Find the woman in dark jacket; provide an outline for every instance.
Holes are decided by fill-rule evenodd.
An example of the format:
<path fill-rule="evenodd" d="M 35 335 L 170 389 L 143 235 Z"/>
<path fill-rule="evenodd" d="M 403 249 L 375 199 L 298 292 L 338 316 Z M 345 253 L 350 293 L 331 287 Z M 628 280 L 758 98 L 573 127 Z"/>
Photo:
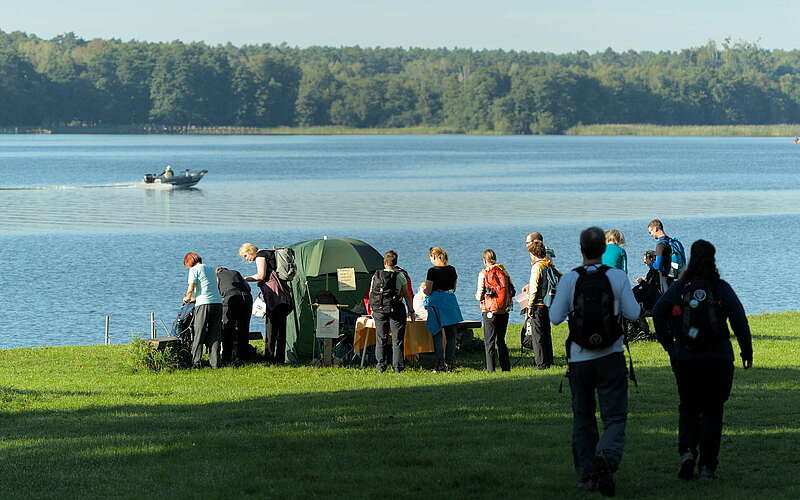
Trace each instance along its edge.
<path fill-rule="evenodd" d="M 752 342 L 748 323 L 742 304 L 728 283 L 721 280 L 715 262 L 715 247 L 707 241 L 699 240 L 692 245 L 688 266 L 679 279 L 667 290 L 654 307 L 653 316 L 657 338 L 669 355 L 679 394 L 679 414 L 678 447 L 680 458 L 679 478 L 689 480 L 694 478 L 695 465 L 699 466 L 700 479 L 715 479 L 722 431 L 723 407 L 731 392 L 734 368 L 734 352 L 729 338 L 728 321 L 736 336 L 744 369 L 752 367 Z"/>
<path fill-rule="evenodd" d="M 259 249 L 251 243 L 243 243 L 239 249 L 239 255 L 248 262 L 256 262 L 256 274 L 244 277 L 245 281 L 258 283 L 259 288 L 267 305 L 265 354 L 267 362 L 282 365 L 285 361 L 287 318 L 293 308 L 288 299 L 289 293 L 288 284 L 277 278 L 274 250 Z"/>

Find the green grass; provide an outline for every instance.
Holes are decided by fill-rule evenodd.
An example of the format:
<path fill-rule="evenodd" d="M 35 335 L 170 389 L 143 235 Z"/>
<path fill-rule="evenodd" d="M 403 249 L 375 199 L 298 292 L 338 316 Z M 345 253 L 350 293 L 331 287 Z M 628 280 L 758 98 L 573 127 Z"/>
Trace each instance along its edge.
<path fill-rule="evenodd" d="M 647 124 L 596 124 L 594 125 L 576 125 L 566 130 L 564 135 L 626 135 L 649 136 L 710 136 L 733 137 L 794 137 L 800 134 L 800 124 L 746 125 L 704 125 L 670 126 Z"/>
<path fill-rule="evenodd" d="M 568 390 L 557 392 L 563 366 L 536 373 L 529 365 L 493 375 L 485 374 L 481 353 L 462 356 L 460 373 L 437 374 L 421 369 L 379 375 L 372 369 L 246 366 L 241 368 L 157 373 L 133 370 L 127 362 L 126 345 L 0 350 L 0 478 L 3 498 L 236 498 L 585 498 L 576 491 L 570 451 L 571 414 Z M 618 476 L 619 498 L 799 498 L 800 384 L 797 355 L 800 350 L 799 312 L 752 317 L 756 366 L 748 372 L 737 368 L 732 397 L 726 408 L 719 480 L 709 484 L 678 482 L 676 474 L 676 390 L 665 355 L 656 343 L 634 343 L 633 353 L 641 388 L 631 391 L 626 453 Z M 556 328 L 554 344 L 563 364 L 563 328 Z M 518 345 L 518 327 L 507 334 L 512 344 Z"/>

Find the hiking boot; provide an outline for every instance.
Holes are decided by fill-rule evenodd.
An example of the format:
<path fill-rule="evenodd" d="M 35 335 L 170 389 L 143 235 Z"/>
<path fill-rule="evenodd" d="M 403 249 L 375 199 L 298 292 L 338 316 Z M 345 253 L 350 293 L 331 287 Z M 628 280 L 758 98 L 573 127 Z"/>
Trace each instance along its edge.
<path fill-rule="evenodd" d="M 702 466 L 700 469 L 699 475 L 699 479 L 702 480 L 712 480 L 716 479 L 716 475 L 715 471 L 706 466 Z"/>
<path fill-rule="evenodd" d="M 680 467 L 678 473 L 678 478 L 684 480 L 694 480 L 695 458 L 692 452 L 686 451 L 681 457 Z"/>
<path fill-rule="evenodd" d="M 592 492 L 597 490 L 597 486 L 596 482 L 591 479 L 583 479 L 578 485 L 578 490 L 585 492 Z"/>
<path fill-rule="evenodd" d="M 601 454 L 594 456 L 591 464 L 592 478 L 597 483 L 597 488 L 603 496 L 611 497 L 615 495 L 615 486 L 612 469 L 606 458 Z"/>

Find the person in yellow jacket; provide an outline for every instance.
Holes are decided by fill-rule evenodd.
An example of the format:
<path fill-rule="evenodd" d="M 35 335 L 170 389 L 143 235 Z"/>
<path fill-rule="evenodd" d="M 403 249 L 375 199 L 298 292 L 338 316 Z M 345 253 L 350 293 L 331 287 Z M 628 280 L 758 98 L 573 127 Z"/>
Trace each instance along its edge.
<path fill-rule="evenodd" d="M 528 285 L 529 303 L 527 321 L 528 328 L 533 338 L 533 345 L 535 368 L 541 370 L 549 368 L 553 363 L 553 352 L 549 310 L 544 301 L 545 293 L 549 292 L 545 282 L 546 278 L 544 271 L 547 267 L 554 267 L 553 263 L 547 256 L 547 251 L 542 241 L 534 240 L 528 247 L 532 261 L 531 273 Z"/>

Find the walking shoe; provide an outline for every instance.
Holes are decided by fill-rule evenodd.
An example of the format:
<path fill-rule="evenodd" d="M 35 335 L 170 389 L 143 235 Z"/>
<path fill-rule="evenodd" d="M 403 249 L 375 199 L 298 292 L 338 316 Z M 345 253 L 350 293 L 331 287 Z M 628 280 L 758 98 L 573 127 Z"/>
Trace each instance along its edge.
<path fill-rule="evenodd" d="M 600 492 L 602 496 L 610 497 L 615 496 L 615 484 L 611 467 L 607 460 L 602 454 L 598 454 L 593 459 L 591 464 L 592 478 L 597 483 L 597 488 Z"/>
<path fill-rule="evenodd" d="M 687 451 L 681 456 L 681 460 L 680 467 L 678 473 L 678 478 L 684 480 L 694 480 L 695 458 L 691 451 Z"/>
<path fill-rule="evenodd" d="M 578 485 L 578 490 L 585 492 L 592 492 L 597 490 L 597 486 L 596 482 L 591 479 L 583 479 Z"/>
<path fill-rule="evenodd" d="M 706 466 L 702 466 L 700 469 L 699 475 L 699 479 L 704 480 L 712 480 L 716 479 L 716 475 L 715 471 Z"/>

